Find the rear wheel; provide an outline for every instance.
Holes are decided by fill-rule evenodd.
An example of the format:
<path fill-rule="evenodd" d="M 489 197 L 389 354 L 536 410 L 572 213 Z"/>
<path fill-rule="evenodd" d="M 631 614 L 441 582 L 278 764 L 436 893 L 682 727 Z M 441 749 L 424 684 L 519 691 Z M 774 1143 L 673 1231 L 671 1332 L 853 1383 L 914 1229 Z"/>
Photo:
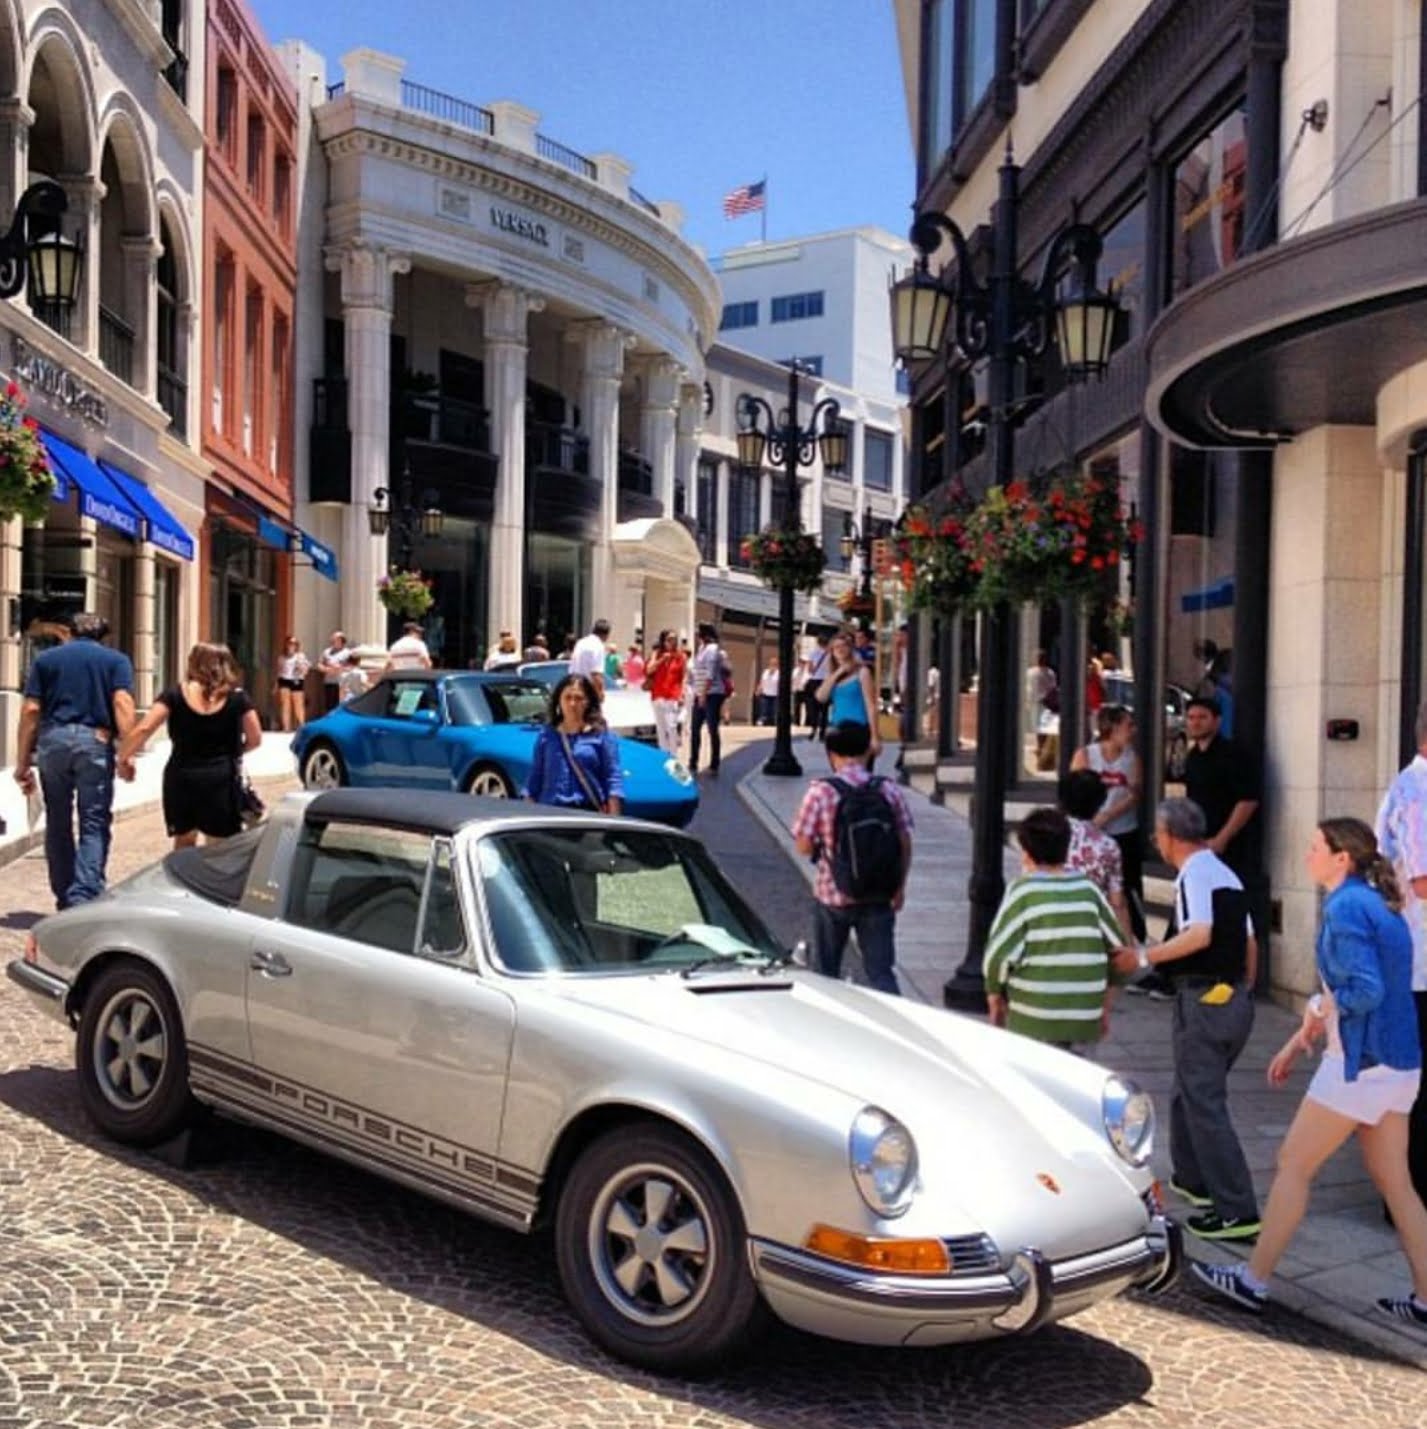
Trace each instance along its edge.
<path fill-rule="evenodd" d="M 189 1091 L 186 1046 L 176 1002 L 166 981 L 152 966 L 124 959 L 101 972 L 87 993 L 79 1025 L 76 1056 L 81 1098 L 91 1120 L 109 1137 L 129 1145 L 148 1146 L 170 1139 L 188 1123 L 196 1106 Z"/>
<path fill-rule="evenodd" d="M 325 743 L 316 743 L 305 753 L 300 770 L 300 778 L 305 789 L 321 791 L 341 787 L 347 783 L 346 772 L 341 757 L 332 745 Z"/>
<path fill-rule="evenodd" d="M 720 1172 L 703 1150 L 676 1131 L 659 1126 L 622 1127 L 596 1140 L 577 1161 L 562 1192 L 556 1217 L 556 1248 L 561 1281 L 573 1308 L 590 1335 L 611 1353 L 638 1365 L 665 1372 L 696 1373 L 728 1363 L 759 1328 L 765 1314 L 749 1267 L 746 1232 L 737 1203 Z"/>
<path fill-rule="evenodd" d="M 514 785 L 501 769 L 491 764 L 483 764 L 476 767 L 467 778 L 464 792 L 481 797 L 512 799 L 516 794 Z"/>

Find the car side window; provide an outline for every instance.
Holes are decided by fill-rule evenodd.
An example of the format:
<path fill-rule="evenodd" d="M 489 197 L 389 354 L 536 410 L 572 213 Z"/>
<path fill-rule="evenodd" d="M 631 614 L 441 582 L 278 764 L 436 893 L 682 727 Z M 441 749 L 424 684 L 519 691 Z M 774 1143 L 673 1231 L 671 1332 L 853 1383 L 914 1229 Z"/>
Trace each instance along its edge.
<path fill-rule="evenodd" d="M 333 822 L 304 828 L 295 858 L 286 918 L 292 924 L 400 953 L 412 954 L 418 946 L 417 938 L 432 842 L 429 834 Z"/>
<path fill-rule="evenodd" d="M 423 712 L 440 714 L 436 684 L 430 681 L 396 681 L 391 682 L 391 691 L 387 713 L 390 718 L 409 719 Z"/>
<path fill-rule="evenodd" d="M 446 961 L 455 960 L 465 952 L 467 941 L 455 882 L 451 842 L 446 839 L 437 839 L 432 845 L 426 880 L 426 890 L 421 923 L 421 934 L 417 947 L 421 956 Z"/>

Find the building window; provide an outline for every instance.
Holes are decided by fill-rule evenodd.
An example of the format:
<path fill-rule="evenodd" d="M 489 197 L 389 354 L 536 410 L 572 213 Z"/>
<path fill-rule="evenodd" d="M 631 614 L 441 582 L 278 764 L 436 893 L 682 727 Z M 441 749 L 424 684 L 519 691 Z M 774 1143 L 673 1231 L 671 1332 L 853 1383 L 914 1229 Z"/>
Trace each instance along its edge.
<path fill-rule="evenodd" d="M 280 153 L 275 157 L 273 187 L 273 210 L 276 223 L 285 236 L 290 231 L 291 219 L 291 202 L 292 168 L 290 157 L 284 153 Z"/>
<path fill-rule="evenodd" d="M 895 389 L 898 394 L 905 397 L 910 397 L 912 389 L 910 373 L 905 368 L 898 368 L 895 372 Z"/>
<path fill-rule="evenodd" d="M 236 163 L 238 90 L 236 76 L 233 70 L 225 66 L 220 66 L 217 78 L 216 101 L 216 128 L 219 147 L 223 150 L 230 163 Z"/>
<path fill-rule="evenodd" d="M 731 477 L 729 490 L 730 566 L 746 569 L 749 564 L 741 549 L 743 540 L 759 531 L 759 503 L 760 473 L 735 470 Z"/>
<path fill-rule="evenodd" d="M 888 492 L 892 491 L 894 438 L 890 433 L 867 428 L 864 432 L 864 486 L 871 490 Z"/>
<path fill-rule="evenodd" d="M 1029 26 L 1030 22 L 1049 4 L 1051 0 L 1020 0 L 1021 24 L 1023 29 Z"/>
<path fill-rule="evenodd" d="M 816 291 L 775 297 L 771 301 L 770 321 L 776 323 L 819 317 L 824 315 L 824 291 Z"/>
<path fill-rule="evenodd" d="M 824 506 L 822 513 L 822 544 L 826 559 L 826 570 L 834 572 L 847 572 L 850 566 L 850 560 L 843 555 L 841 544 L 846 513 L 840 508 Z"/>
<path fill-rule="evenodd" d="M 215 269 L 211 418 L 213 430 L 219 433 L 227 432 L 228 397 L 231 387 L 232 352 L 235 294 L 235 270 L 231 255 L 220 254 Z"/>
<path fill-rule="evenodd" d="M 1144 266 L 1147 232 L 1147 203 L 1142 197 L 1110 226 L 1103 239 L 1103 251 L 1099 269 L 1101 281 L 1119 302 L 1111 351 L 1117 350 L 1142 332 L 1144 327 Z"/>
<path fill-rule="evenodd" d="M 178 303 L 179 281 L 178 269 L 167 222 L 162 225 L 162 249 L 156 267 L 156 357 L 157 395 L 160 405 L 169 417 L 174 435 L 180 438 L 186 437 L 187 384 L 181 358 Z"/>
<path fill-rule="evenodd" d="M 1242 105 L 1220 120 L 1174 167 L 1173 200 L 1174 206 L 1169 267 L 1171 300 L 1237 260 L 1243 248 L 1245 215 L 1244 208 L 1247 154 L 1245 118 Z"/>
<path fill-rule="evenodd" d="M 922 173 L 931 174 L 984 98 L 995 76 L 997 53 L 996 33 L 998 0 L 929 0 L 924 17 L 924 64 L 922 82 Z"/>
<path fill-rule="evenodd" d="M 696 503 L 697 539 L 703 562 L 716 565 L 718 561 L 716 550 L 717 537 L 716 522 L 718 478 L 718 462 L 710 459 L 702 459 L 698 462 Z"/>
<path fill-rule="evenodd" d="M 264 122 L 260 115 L 250 113 L 247 122 L 247 146 L 246 165 L 248 190 L 256 202 L 261 203 L 265 196 L 266 161 L 266 131 Z"/>
<path fill-rule="evenodd" d="M 263 302 L 261 292 L 250 289 L 246 301 L 245 322 L 244 387 L 243 400 L 242 449 L 245 456 L 251 457 L 259 450 L 260 394 L 262 377 L 260 365 L 263 348 Z"/>
<path fill-rule="evenodd" d="M 754 301 L 729 303 L 724 306 L 719 330 L 731 330 L 756 326 L 758 322 L 758 303 Z"/>
<path fill-rule="evenodd" d="M 273 402 L 269 424 L 268 469 L 273 476 L 284 475 L 287 470 L 291 445 L 289 426 L 290 406 L 289 381 L 289 326 L 286 317 L 279 315 L 273 321 L 271 372 Z"/>
<path fill-rule="evenodd" d="M 780 360 L 782 365 L 788 367 L 796 366 L 799 370 L 810 375 L 819 377 L 823 375 L 823 357 L 819 355 L 810 355 L 806 356 L 796 356 Z"/>
<path fill-rule="evenodd" d="M 789 521 L 787 484 L 783 474 L 779 472 L 773 478 L 770 490 L 770 526 L 781 530 Z M 799 519 L 806 504 L 805 495 L 807 486 L 807 482 L 799 481 L 798 487 Z"/>

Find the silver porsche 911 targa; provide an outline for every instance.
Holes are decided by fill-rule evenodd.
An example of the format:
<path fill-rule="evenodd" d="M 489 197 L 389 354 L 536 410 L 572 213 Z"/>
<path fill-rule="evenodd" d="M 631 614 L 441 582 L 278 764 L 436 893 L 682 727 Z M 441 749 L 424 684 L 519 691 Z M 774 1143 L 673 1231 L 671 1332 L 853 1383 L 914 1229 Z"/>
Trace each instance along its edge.
<path fill-rule="evenodd" d="M 656 1370 L 693 1372 L 723 1363 L 755 1333 L 765 1312 L 820 1335 L 883 1345 L 931 1346 L 1035 1329 L 1129 1288 L 1161 1289 L 1178 1270 L 1179 1236 L 1161 1214 L 1148 1168 L 1153 1114 L 1147 1096 L 1094 1064 L 938 1010 L 796 969 L 693 838 L 656 825 L 448 794 L 379 789 L 287 796 L 264 825 L 217 846 L 177 852 L 100 899 L 41 921 L 9 976 L 76 1031 L 79 1094 L 95 1123 L 117 1141 L 150 1146 L 178 1135 L 199 1103 L 276 1130 L 519 1231 L 551 1230 L 567 1298 L 592 1336 L 614 1354 Z"/>

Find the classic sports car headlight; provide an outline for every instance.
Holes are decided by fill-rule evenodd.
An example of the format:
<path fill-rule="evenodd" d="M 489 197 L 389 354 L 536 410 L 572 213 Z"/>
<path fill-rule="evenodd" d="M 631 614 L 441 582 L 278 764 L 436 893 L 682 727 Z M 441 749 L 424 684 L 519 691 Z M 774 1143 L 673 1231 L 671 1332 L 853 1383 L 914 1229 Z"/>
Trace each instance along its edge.
<path fill-rule="evenodd" d="M 1119 1155 L 1132 1166 L 1141 1167 L 1149 1162 L 1153 1149 L 1154 1113 L 1152 1099 L 1131 1081 L 1114 1075 L 1107 1079 L 1102 1095 L 1102 1112 L 1106 1134 Z"/>
<path fill-rule="evenodd" d="M 682 785 L 689 785 L 693 783 L 693 777 L 689 770 L 676 758 L 670 757 L 664 764 L 664 771 L 676 782 Z"/>
<path fill-rule="evenodd" d="M 849 1152 L 852 1174 L 864 1202 L 880 1216 L 895 1217 L 904 1213 L 910 1204 L 918 1168 L 915 1141 L 907 1128 L 881 1109 L 869 1106 L 863 1109 L 854 1120 L 849 1137 Z"/>

